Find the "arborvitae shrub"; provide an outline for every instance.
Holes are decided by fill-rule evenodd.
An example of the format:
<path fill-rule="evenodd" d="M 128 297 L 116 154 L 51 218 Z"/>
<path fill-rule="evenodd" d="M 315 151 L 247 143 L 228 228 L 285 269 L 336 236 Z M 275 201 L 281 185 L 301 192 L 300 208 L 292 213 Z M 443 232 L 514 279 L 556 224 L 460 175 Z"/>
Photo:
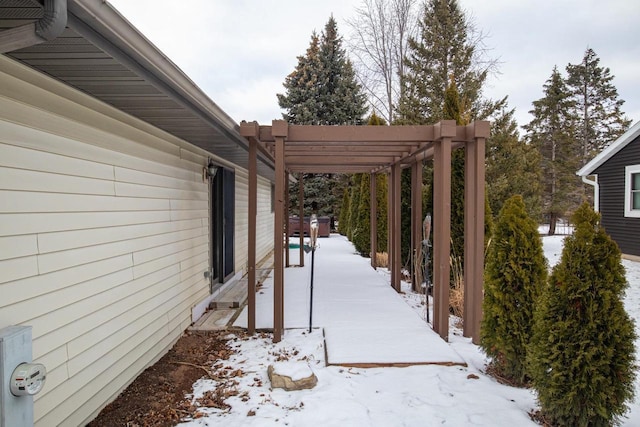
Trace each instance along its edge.
<path fill-rule="evenodd" d="M 338 222 L 338 230 L 341 235 L 348 235 L 348 229 L 349 223 L 348 219 L 350 208 L 350 191 L 349 187 L 345 187 L 343 194 L 343 196 Z"/>
<path fill-rule="evenodd" d="M 555 426 L 607 426 L 618 423 L 627 410 L 627 402 L 634 396 L 634 324 L 625 311 L 622 301 L 627 284 L 618 246 L 599 224 L 599 217 L 586 202 L 573 215 L 572 222 L 575 226 L 574 234 L 566 238 L 560 262 L 553 270 L 536 312 L 534 336 L 529 353 L 530 368 L 543 417 Z"/>
<path fill-rule="evenodd" d="M 353 233 L 353 243 L 358 253 L 366 257 L 370 252 L 370 174 L 363 174 L 360 183 L 360 195 L 359 206 L 356 212 L 357 217 L 356 224 L 356 228 Z"/>
<path fill-rule="evenodd" d="M 484 313 L 481 325 L 481 346 L 492 360 L 492 365 L 498 374 L 518 384 L 527 382 L 526 354 L 532 335 L 535 305 L 547 277 L 547 265 L 536 223 L 528 216 L 521 196 L 514 196 L 506 201 L 494 226 L 494 232 L 486 259 L 483 309 Z"/>
<path fill-rule="evenodd" d="M 387 244 L 388 234 L 387 230 L 388 192 L 388 183 L 387 174 L 381 173 L 376 175 L 377 185 L 376 184 L 377 196 L 377 210 L 376 208 L 377 215 L 376 219 L 377 225 L 377 252 L 382 253 L 387 253 Z"/>
<path fill-rule="evenodd" d="M 351 191 L 350 196 L 350 202 L 348 220 L 348 227 L 347 236 L 350 241 L 353 241 L 353 234 L 357 228 L 357 213 L 360 201 L 360 184 L 363 174 L 359 173 L 353 175 Z"/>

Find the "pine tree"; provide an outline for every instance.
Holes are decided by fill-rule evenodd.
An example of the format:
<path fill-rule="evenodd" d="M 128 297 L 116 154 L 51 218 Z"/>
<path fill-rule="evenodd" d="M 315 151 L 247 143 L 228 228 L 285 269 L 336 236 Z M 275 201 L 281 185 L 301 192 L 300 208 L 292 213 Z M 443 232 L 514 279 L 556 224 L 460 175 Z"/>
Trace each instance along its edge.
<path fill-rule="evenodd" d="M 618 98 L 618 92 L 612 82 L 614 77 L 609 69 L 598 65 L 600 61 L 593 49 L 589 48 L 585 52 L 581 64 L 568 64 L 566 70 L 568 74 L 567 83 L 575 102 L 576 115 L 579 117 L 576 137 L 580 141 L 581 151 L 581 165 L 585 164 L 593 157 L 626 131 L 632 121 L 627 119 L 621 109 L 624 101 Z"/>
<path fill-rule="evenodd" d="M 470 22 L 456 0 L 426 0 L 418 25 L 418 37 L 409 39 L 409 53 L 406 63 L 406 73 L 402 82 L 402 93 L 397 111 L 396 124 L 432 124 L 446 118 L 460 119 L 460 123 L 468 123 L 473 120 L 486 118 L 505 101 L 496 102 L 484 99 L 482 95 L 482 88 L 489 73 L 496 64 L 491 61 L 484 61 L 482 47 L 482 36 L 474 32 Z M 464 230 L 462 216 L 463 207 L 452 205 L 452 236 L 456 236 L 452 249 L 462 258 Z M 457 92 L 456 108 L 460 117 L 452 117 L 451 110 L 445 114 L 446 92 L 453 78 Z M 454 152 L 452 164 L 453 180 L 464 176 L 462 154 Z M 456 201 L 464 200 L 463 186 L 452 184 L 452 204 Z M 431 164 L 425 166 L 426 186 L 430 191 L 432 173 Z M 410 211 L 406 205 L 400 216 L 410 218 Z M 409 240 L 406 236 L 403 242 L 403 249 Z M 429 199 L 426 203 L 429 207 L 433 202 Z"/>
<path fill-rule="evenodd" d="M 451 177 L 451 253 L 452 259 L 459 263 L 461 269 L 464 265 L 463 259 L 464 253 L 464 190 L 465 168 L 465 154 L 463 149 L 457 149 L 452 154 Z M 454 76 L 451 76 L 450 83 L 445 92 L 443 112 L 443 118 L 447 120 L 455 120 L 457 125 L 465 125 L 469 123 L 469 112 L 460 98 Z"/>
<path fill-rule="evenodd" d="M 534 146 L 521 140 L 518 131 L 518 126 L 514 118 L 514 109 L 508 110 L 505 104 L 492 118 L 491 135 L 487 140 L 486 149 L 486 181 L 488 202 L 492 212 L 499 212 L 506 200 L 519 193 L 523 198 L 527 212 L 531 217 L 538 221 L 540 220 L 541 186 L 540 154 Z"/>
<path fill-rule="evenodd" d="M 517 194 L 506 201 L 495 224 L 492 242 L 489 247 L 486 261 L 483 308 L 483 317 L 481 325 L 481 347 L 492 360 L 492 365 L 499 374 L 519 384 L 524 384 L 528 377 L 526 363 L 527 348 L 532 336 L 534 317 L 534 308 L 547 276 L 547 266 L 542 247 L 542 242 L 537 229 L 537 224 L 527 214 L 522 197 Z"/>
<path fill-rule="evenodd" d="M 319 72 L 320 93 L 318 98 L 317 123 L 324 125 L 349 124 L 362 124 L 367 110 L 366 103 L 366 96 L 357 81 L 353 67 L 346 55 L 346 51 L 342 46 L 342 39 L 338 34 L 337 23 L 331 15 L 322 34 L 319 55 L 321 65 Z"/>
<path fill-rule="evenodd" d="M 578 168 L 578 159 L 575 155 L 577 149 L 574 137 L 576 118 L 574 112 L 575 102 L 556 66 L 555 66 L 551 76 L 544 85 L 544 97 L 533 102 L 534 109 L 530 112 L 534 117 L 532 121 L 524 127 L 527 132 L 528 141 L 538 149 L 541 158 L 542 182 L 542 211 L 549 219 L 549 235 L 555 234 L 556 221 L 566 213 L 575 209 L 579 202 L 578 191 L 580 187 L 580 182 L 575 173 Z"/>
<path fill-rule="evenodd" d="M 277 94 L 278 102 L 280 107 L 287 111 L 283 115 L 283 119 L 292 124 L 318 124 L 318 118 L 320 91 L 320 76 L 322 64 L 320 60 L 320 43 L 318 35 L 314 31 L 311 36 L 310 44 L 304 56 L 298 56 L 298 63 L 294 71 L 286 77 L 283 85 L 286 90 L 286 95 L 281 94 Z"/>
<path fill-rule="evenodd" d="M 633 398 L 635 373 L 634 324 L 625 311 L 622 301 L 627 284 L 618 246 L 599 224 L 600 217 L 584 202 L 573 215 L 574 235 L 566 237 L 560 263 L 555 267 L 542 295 L 535 314 L 534 338 L 528 353 L 531 373 L 544 418 L 556 426 L 607 426 L 618 423 L 627 410 L 627 403 Z"/>
<path fill-rule="evenodd" d="M 313 31 L 310 44 L 304 56 L 299 56 L 296 68 L 285 80 L 284 85 L 286 93 L 277 95 L 279 106 L 284 109 L 283 118 L 292 124 L 319 125 L 332 125 L 361 124 L 363 117 L 367 110 L 364 92 L 358 83 L 352 66 L 342 45 L 342 39 L 338 33 L 336 21 L 331 16 L 319 38 Z M 332 216 L 339 210 L 340 194 L 344 180 L 337 174 L 304 174 L 305 215 L 311 215 L 311 204 L 315 202 L 319 208 L 319 214 Z M 298 205 L 298 186 L 292 183 L 289 188 L 290 194 L 290 205 L 295 210 Z"/>
<path fill-rule="evenodd" d="M 406 63 L 406 73 L 401 83 L 403 87 L 403 94 L 399 102 L 397 122 L 403 124 L 432 124 L 444 118 L 444 103 L 445 93 L 450 81 L 450 77 L 454 75 L 461 102 L 469 113 L 469 119 L 481 119 L 488 116 L 496 107 L 496 103 L 482 98 L 482 87 L 495 62 L 483 60 L 481 47 L 482 37 L 474 33 L 469 21 L 460 7 L 457 0 L 426 0 L 418 25 L 419 37 L 409 39 L 409 53 Z"/>

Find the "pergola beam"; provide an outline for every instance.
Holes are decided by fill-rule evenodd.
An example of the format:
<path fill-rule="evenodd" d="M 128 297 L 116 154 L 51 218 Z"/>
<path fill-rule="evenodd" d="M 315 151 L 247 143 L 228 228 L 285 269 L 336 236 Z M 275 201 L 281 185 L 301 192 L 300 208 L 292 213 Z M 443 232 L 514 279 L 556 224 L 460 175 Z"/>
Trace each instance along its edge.
<path fill-rule="evenodd" d="M 294 155 L 285 155 L 285 161 L 290 164 L 303 165 L 327 165 L 342 165 L 346 164 L 355 165 L 370 165 L 374 167 L 382 163 L 394 162 L 397 158 L 393 156 L 353 156 L 355 155 L 347 156 L 342 155 L 338 156 L 326 156 L 322 157 L 318 156 Z"/>
<path fill-rule="evenodd" d="M 288 169 L 292 172 L 315 173 L 317 174 L 324 173 L 368 173 L 372 172 L 373 168 L 369 165 L 353 165 L 349 166 L 337 165 L 301 165 L 297 166 L 293 166 Z"/>
<path fill-rule="evenodd" d="M 289 125 L 287 141 L 294 143 L 301 141 L 309 143 L 335 142 L 372 143 L 380 142 L 385 144 L 416 143 L 434 140 L 434 125 L 398 126 L 327 126 L 305 125 Z M 269 126 L 260 126 L 259 139 L 266 142 L 274 140 Z"/>

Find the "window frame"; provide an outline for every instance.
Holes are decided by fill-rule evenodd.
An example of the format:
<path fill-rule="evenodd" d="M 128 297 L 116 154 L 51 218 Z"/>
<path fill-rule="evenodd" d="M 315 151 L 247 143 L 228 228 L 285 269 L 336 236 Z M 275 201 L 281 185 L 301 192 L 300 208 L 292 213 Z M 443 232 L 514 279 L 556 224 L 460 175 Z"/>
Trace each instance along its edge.
<path fill-rule="evenodd" d="M 634 218 L 640 218 L 640 209 L 634 209 L 632 205 L 632 176 L 636 174 L 640 174 L 640 163 L 635 165 L 630 165 L 625 167 L 625 190 L 624 194 L 625 200 L 625 209 L 624 216 Z M 639 189 L 634 191 L 640 191 Z"/>

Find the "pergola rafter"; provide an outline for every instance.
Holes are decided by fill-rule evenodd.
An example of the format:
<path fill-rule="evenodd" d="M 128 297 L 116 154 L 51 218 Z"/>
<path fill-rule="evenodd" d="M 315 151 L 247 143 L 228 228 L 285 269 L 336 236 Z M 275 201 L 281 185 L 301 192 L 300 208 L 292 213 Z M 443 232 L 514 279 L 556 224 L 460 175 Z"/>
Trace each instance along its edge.
<path fill-rule="evenodd" d="M 434 294 L 434 328 L 446 341 L 448 333 L 450 225 L 451 211 L 451 150 L 465 148 L 465 335 L 478 342 L 482 300 L 484 237 L 484 164 L 485 140 L 489 135 L 489 122 L 481 121 L 465 126 L 457 126 L 453 120 L 442 121 L 434 125 L 408 126 L 330 126 L 290 125 L 281 120 L 274 120 L 271 126 L 261 126 L 254 122 L 241 122 L 240 132 L 249 142 L 251 159 L 248 164 L 253 165 L 258 151 L 271 158 L 275 165 L 275 217 L 274 236 L 275 240 L 274 293 L 274 342 L 280 341 L 284 328 L 284 251 L 287 191 L 286 183 L 290 173 L 298 173 L 301 182 L 303 173 L 371 173 L 371 196 L 376 195 L 375 174 L 389 173 L 389 239 L 388 243 L 392 286 L 400 292 L 401 269 L 400 252 L 400 173 L 403 168 L 412 167 L 411 216 L 413 253 L 418 254 L 422 251 L 422 197 L 421 162 L 426 159 L 434 159 L 434 221 L 433 225 L 434 251 L 433 273 L 435 289 Z M 255 168 L 249 167 L 249 263 L 249 293 L 255 292 L 255 215 L 256 197 Z M 371 253 L 376 254 L 376 204 L 371 202 Z M 255 332 L 255 298 L 249 298 L 249 332 Z M 299 203 L 303 203 L 303 193 L 300 186 Z"/>

